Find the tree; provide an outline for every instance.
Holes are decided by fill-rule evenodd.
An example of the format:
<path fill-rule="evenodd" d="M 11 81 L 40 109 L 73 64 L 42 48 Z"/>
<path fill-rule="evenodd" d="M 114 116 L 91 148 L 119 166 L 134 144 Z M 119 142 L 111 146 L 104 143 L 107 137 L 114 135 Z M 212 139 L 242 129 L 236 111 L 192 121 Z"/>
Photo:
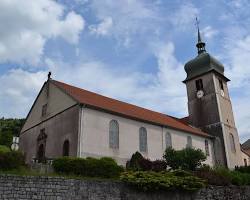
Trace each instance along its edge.
<path fill-rule="evenodd" d="M 10 147 L 12 143 L 12 140 L 13 136 L 18 136 L 22 127 L 24 123 L 25 119 L 10 119 L 0 118 L 0 145 L 4 145 Z"/>
<path fill-rule="evenodd" d="M 203 152 L 203 151 L 199 149 L 187 148 L 180 150 L 175 150 L 171 148 L 167 148 L 165 151 L 164 158 L 166 161 L 167 165 L 173 169 L 178 169 L 189 170 L 193 171 L 197 169 L 197 167 L 201 166 L 202 162 L 206 160 L 206 156 Z"/>

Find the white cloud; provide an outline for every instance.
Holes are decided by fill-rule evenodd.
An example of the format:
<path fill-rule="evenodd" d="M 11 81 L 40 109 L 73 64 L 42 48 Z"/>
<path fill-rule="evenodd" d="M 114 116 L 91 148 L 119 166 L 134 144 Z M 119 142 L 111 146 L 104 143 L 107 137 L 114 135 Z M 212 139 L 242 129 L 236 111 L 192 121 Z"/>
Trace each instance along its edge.
<path fill-rule="evenodd" d="M 47 40 L 54 37 L 61 37 L 71 44 L 76 44 L 79 38 L 80 33 L 84 27 L 84 21 L 82 17 L 74 12 L 66 13 L 64 11 L 64 7 L 60 4 L 52 0 L 11 0 L 13 1 L 5 0 L 1 0 L 0 3 L 0 45 L 0 62 L 24 62 L 32 64 L 36 64 L 38 63 L 43 52 L 44 46 Z"/>
<path fill-rule="evenodd" d="M 52 78 L 73 84 L 80 87 L 106 95 L 115 98 L 128 102 L 155 110 L 171 114 L 175 113 L 183 116 L 186 112 L 186 101 L 184 85 L 182 85 L 181 80 L 184 79 L 184 75 L 182 65 L 174 58 L 174 47 L 172 43 L 165 43 L 160 46 L 155 46 L 155 55 L 158 62 L 158 74 L 153 74 L 140 72 L 122 71 L 118 71 L 114 68 L 107 67 L 104 63 L 93 61 L 87 61 L 73 65 L 46 58 L 46 63 L 48 67 L 52 72 Z M 6 117 L 14 116 L 17 117 L 24 117 L 30 107 L 43 83 L 46 79 L 47 72 L 42 71 L 34 73 L 19 69 L 9 71 L 7 75 L 0 76 L 0 83 L 5 83 L 0 85 L 0 100 L 2 108 L 0 114 Z M 180 84 L 173 84 L 177 82 Z"/>
<path fill-rule="evenodd" d="M 207 39 L 212 39 L 215 35 L 219 34 L 217 33 L 219 32 L 210 26 L 207 26 L 201 30 L 201 34 Z"/>
<path fill-rule="evenodd" d="M 8 117 L 25 117 L 41 87 L 43 82 L 46 77 L 46 72 L 41 71 L 39 72 L 31 72 L 25 71 L 21 69 L 13 69 L 8 72 L 0 77 L 0 115 Z"/>
<path fill-rule="evenodd" d="M 105 35 L 109 34 L 109 30 L 110 31 L 113 24 L 113 21 L 111 17 L 107 17 L 103 19 L 101 23 L 97 25 L 93 25 L 89 26 L 89 28 L 91 32 L 92 33 L 98 35 Z"/>
<path fill-rule="evenodd" d="M 155 23 L 160 19 L 155 6 L 153 3 L 146 3 L 140 0 L 129 0 L 117 1 L 103 0 L 101 1 L 97 0 L 93 0 L 90 5 L 93 12 L 95 13 L 97 20 L 102 22 L 98 25 L 91 25 L 89 30 L 93 33 L 94 32 L 99 35 L 106 36 L 111 36 L 115 38 L 118 42 L 118 43 L 127 47 L 131 45 L 131 37 L 137 34 L 142 34 L 150 30 L 154 32 Z"/>
<path fill-rule="evenodd" d="M 175 13 L 171 15 L 169 19 L 170 19 L 170 21 L 176 28 L 180 30 L 185 30 L 188 26 L 189 28 L 191 23 L 193 26 L 195 21 L 194 20 L 197 15 L 198 17 L 199 11 L 193 4 L 189 3 L 183 3 L 178 9 L 173 12 Z"/>

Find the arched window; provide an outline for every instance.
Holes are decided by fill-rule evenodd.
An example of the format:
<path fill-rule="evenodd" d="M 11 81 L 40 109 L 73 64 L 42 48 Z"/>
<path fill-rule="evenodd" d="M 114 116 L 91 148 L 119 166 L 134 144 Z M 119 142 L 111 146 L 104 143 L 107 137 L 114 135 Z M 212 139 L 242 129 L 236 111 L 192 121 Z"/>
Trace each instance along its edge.
<path fill-rule="evenodd" d="M 110 148 L 117 149 L 119 148 L 119 125 L 117 121 L 115 120 L 111 120 L 109 126 L 109 144 Z"/>
<path fill-rule="evenodd" d="M 230 137 L 229 135 L 230 138 L 230 142 L 231 150 L 234 154 L 236 152 L 235 141 L 234 142 L 234 137 L 230 132 Z"/>
<path fill-rule="evenodd" d="M 191 136 L 187 136 L 187 143 L 186 147 L 188 148 L 192 148 L 192 140 Z"/>
<path fill-rule="evenodd" d="M 69 156 L 69 151 L 70 147 L 69 140 L 65 140 L 63 146 L 63 156 Z"/>
<path fill-rule="evenodd" d="M 247 159 L 244 159 L 244 166 L 247 166 Z"/>
<path fill-rule="evenodd" d="M 165 135 L 165 140 L 166 148 L 172 148 L 172 142 L 171 135 L 168 131 Z"/>
<path fill-rule="evenodd" d="M 45 160 L 45 148 L 44 144 L 40 144 L 38 148 L 37 157 L 39 163 L 46 161 Z"/>
<path fill-rule="evenodd" d="M 210 154 L 209 149 L 209 145 L 208 140 L 205 140 L 205 151 L 207 156 L 211 155 Z"/>
<path fill-rule="evenodd" d="M 142 127 L 139 129 L 139 148 L 140 152 L 147 152 L 147 133 L 146 128 Z"/>

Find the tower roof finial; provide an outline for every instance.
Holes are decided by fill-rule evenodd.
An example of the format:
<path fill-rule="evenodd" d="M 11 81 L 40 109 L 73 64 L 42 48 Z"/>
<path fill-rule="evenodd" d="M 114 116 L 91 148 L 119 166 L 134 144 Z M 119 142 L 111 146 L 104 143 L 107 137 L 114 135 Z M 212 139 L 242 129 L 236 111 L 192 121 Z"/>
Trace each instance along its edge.
<path fill-rule="evenodd" d="M 197 17 L 196 18 L 196 25 L 198 33 L 198 41 L 196 45 L 196 46 L 198 50 L 198 54 L 200 54 L 204 52 L 206 52 L 205 47 L 205 43 L 203 42 L 202 41 L 200 32 L 199 27 L 199 21 Z"/>
<path fill-rule="evenodd" d="M 52 79 L 51 78 L 51 74 L 52 74 L 49 70 L 48 75 L 48 80 Z"/>

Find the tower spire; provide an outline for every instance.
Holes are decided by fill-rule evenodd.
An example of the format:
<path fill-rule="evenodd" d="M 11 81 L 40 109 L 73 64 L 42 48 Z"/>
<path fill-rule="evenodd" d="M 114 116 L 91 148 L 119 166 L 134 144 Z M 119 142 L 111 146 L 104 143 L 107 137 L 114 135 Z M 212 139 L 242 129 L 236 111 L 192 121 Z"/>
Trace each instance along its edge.
<path fill-rule="evenodd" d="M 204 52 L 206 52 L 205 47 L 205 43 L 202 41 L 200 32 L 199 27 L 199 22 L 196 16 L 196 25 L 198 33 L 198 41 L 196 45 L 198 52 L 198 54 L 200 54 Z"/>

